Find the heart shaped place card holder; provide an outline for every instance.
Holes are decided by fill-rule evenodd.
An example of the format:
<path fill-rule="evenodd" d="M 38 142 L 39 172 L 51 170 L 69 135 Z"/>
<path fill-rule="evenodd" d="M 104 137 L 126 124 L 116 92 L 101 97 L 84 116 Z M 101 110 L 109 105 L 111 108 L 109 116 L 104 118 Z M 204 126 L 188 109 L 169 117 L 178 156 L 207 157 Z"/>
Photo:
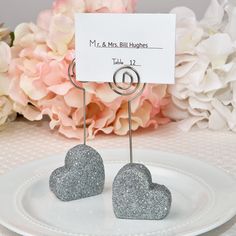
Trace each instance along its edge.
<path fill-rule="evenodd" d="M 65 165 L 53 171 L 50 177 L 49 184 L 51 191 L 55 194 L 57 198 L 63 201 L 69 201 L 76 200 L 93 196 L 101 194 L 104 188 L 105 178 L 105 173 L 103 161 L 99 153 L 94 149 L 86 144 L 87 133 L 86 122 L 86 90 L 78 84 L 78 83 L 75 79 L 75 61 L 73 60 L 68 69 L 68 75 L 71 82 L 74 86 L 83 92 L 83 113 L 84 120 L 83 124 L 84 136 L 84 144 L 78 145 L 69 150 L 65 158 Z"/>
<path fill-rule="evenodd" d="M 146 87 L 146 83 L 141 82 L 140 74 L 136 68 L 143 66 L 141 73 L 147 75 L 147 67 L 148 55 L 155 55 L 158 59 L 163 58 L 166 60 L 162 75 L 173 76 L 174 60 L 174 44 L 175 26 L 175 18 L 171 15 L 146 15 L 138 14 L 127 15 L 124 17 L 118 14 L 76 14 L 76 32 L 78 31 L 80 36 L 76 33 L 76 58 L 71 63 L 68 70 L 69 79 L 75 87 L 83 91 L 84 135 L 84 144 L 76 146 L 68 151 L 65 160 L 65 165 L 53 171 L 50 177 L 49 184 L 51 191 L 55 194 L 57 198 L 63 201 L 70 201 L 97 195 L 103 192 L 105 177 L 105 173 L 103 161 L 101 157 L 97 151 L 91 147 L 86 145 L 86 93 L 85 89 L 76 79 L 76 75 L 75 68 L 82 73 L 82 81 L 94 81 L 94 77 L 92 73 L 98 69 L 97 74 L 101 78 L 101 74 L 106 74 L 104 68 L 98 66 L 92 70 L 86 70 L 89 64 L 88 59 L 98 60 L 98 62 L 107 61 L 111 59 L 116 68 L 111 79 L 105 80 L 113 91 L 119 95 L 127 97 L 127 101 L 129 132 L 129 148 L 130 154 L 129 163 L 120 170 L 113 181 L 112 190 L 112 196 L 113 210 L 116 217 L 122 219 L 145 220 L 163 220 L 169 213 L 171 208 L 172 198 L 171 192 L 166 186 L 153 183 L 151 173 L 144 164 L 134 163 L 133 156 L 132 133 L 132 102 L 142 94 Z M 104 43 L 100 45 L 96 40 L 90 40 L 97 37 L 101 40 L 100 36 L 108 35 L 112 35 L 113 25 L 105 25 L 112 21 L 116 26 L 119 34 L 115 36 L 122 35 L 122 28 L 127 20 L 133 23 L 126 30 L 126 35 L 131 32 L 136 32 L 144 40 L 150 40 L 150 36 L 142 33 L 146 26 L 141 26 L 141 30 L 138 24 L 135 30 L 134 23 L 143 19 L 152 25 L 154 20 L 161 26 L 164 21 L 170 24 L 170 28 L 162 37 L 161 43 L 167 42 L 166 47 L 170 46 L 171 50 L 167 50 L 161 57 L 155 52 L 147 52 L 152 50 L 156 51 L 165 47 L 149 47 L 147 42 L 145 47 L 137 48 L 127 43 L 124 48 L 122 43 L 118 44 Z M 110 58 L 112 53 L 124 53 L 131 52 L 132 57 L 137 56 L 140 60 L 140 52 L 142 49 L 145 54 L 143 64 L 136 64 L 136 60 L 130 60 L 130 63 L 123 63 L 121 59 Z M 106 31 L 95 31 L 94 35 L 91 35 L 92 29 L 97 26 L 102 25 L 105 27 L 99 27 Z M 79 54 L 81 64 L 79 68 L 77 65 Z M 171 40 L 164 40 L 171 35 Z M 106 49 L 100 54 L 102 48 Z M 158 35 L 154 34 L 155 37 L 159 39 Z M 154 33 L 150 28 L 150 34 Z M 97 82 L 103 82 L 99 78 Z M 173 70 L 170 72 L 168 68 Z M 170 63 L 167 63 L 169 58 Z M 102 56 L 101 60 L 98 59 Z"/>

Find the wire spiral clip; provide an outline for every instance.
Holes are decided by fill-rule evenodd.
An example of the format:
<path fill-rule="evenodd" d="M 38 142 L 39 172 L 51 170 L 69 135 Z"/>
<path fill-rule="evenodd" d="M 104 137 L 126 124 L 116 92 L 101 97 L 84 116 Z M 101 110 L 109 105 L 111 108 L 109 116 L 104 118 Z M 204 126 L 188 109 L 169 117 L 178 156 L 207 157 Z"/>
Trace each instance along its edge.
<path fill-rule="evenodd" d="M 132 116 L 131 105 L 132 101 L 133 101 L 142 94 L 146 86 L 146 84 L 141 84 L 140 76 L 138 72 L 133 67 L 129 66 L 124 66 L 116 70 L 113 76 L 113 83 L 109 83 L 110 88 L 116 93 L 122 96 L 127 96 L 131 98 L 128 101 L 128 113 L 129 133 L 129 139 L 130 163 L 133 163 L 133 152 L 132 131 Z M 131 96 L 134 95 L 133 97 Z"/>

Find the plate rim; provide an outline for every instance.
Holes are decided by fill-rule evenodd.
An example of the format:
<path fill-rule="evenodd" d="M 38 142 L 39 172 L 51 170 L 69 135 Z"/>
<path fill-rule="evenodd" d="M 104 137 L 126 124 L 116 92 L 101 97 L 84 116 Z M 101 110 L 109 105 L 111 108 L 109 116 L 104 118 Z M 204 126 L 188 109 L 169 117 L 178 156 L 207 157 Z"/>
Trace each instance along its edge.
<path fill-rule="evenodd" d="M 235 176 L 229 173 L 222 168 L 218 167 L 219 166 L 212 165 L 207 162 L 185 155 L 178 154 L 167 152 L 163 152 L 158 150 L 152 149 L 146 149 L 138 148 L 140 149 L 136 149 L 136 151 L 152 151 L 157 153 L 166 155 L 175 156 L 175 158 L 180 158 L 183 160 L 191 161 L 195 161 L 206 166 L 208 166 L 215 169 L 219 171 L 225 175 L 229 178 L 236 183 L 236 179 Z M 0 176 L 0 185 L 2 180 L 3 179 L 8 178 L 8 176 L 14 175 L 15 172 L 25 168 L 32 168 L 34 165 L 42 163 L 49 161 L 50 163 L 52 162 L 53 163 L 57 158 L 61 159 L 56 155 L 62 156 L 64 155 L 64 151 L 63 153 L 54 154 L 39 160 L 34 160 L 24 164 L 18 166 L 5 174 Z M 215 220 L 215 223 L 206 226 L 201 229 L 198 230 L 197 234 L 200 234 L 205 233 L 222 225 L 227 222 L 236 215 L 236 206 L 235 209 L 232 209 L 225 214 L 224 213 L 224 217 L 220 216 L 216 222 Z M 21 229 L 9 223 L 3 219 L 0 214 L 0 224 L 6 228 L 16 233 L 21 234 L 27 236 L 32 236 L 32 234 L 28 233 Z M 145 159 L 139 162 L 137 158 L 137 162 L 145 163 L 146 164 L 150 166 L 154 165 L 148 161 L 145 161 Z M 112 162 L 111 158 L 104 158 L 104 162 Z M 119 160 L 115 161 L 114 160 L 113 163 L 117 162 L 117 163 L 121 164 L 125 161 L 123 160 Z M 110 151 L 112 150 L 110 149 L 106 149 L 102 148 L 98 150 L 106 151 Z M 184 236 L 193 235 L 193 232 L 188 233 Z M 117 148 L 116 150 L 124 151 L 126 149 Z M 146 235 L 144 236 L 148 235 L 146 233 L 144 234 L 139 234 L 139 236 Z M 189 172 L 188 175 L 192 175 Z M 115 150 L 113 149 L 112 149 L 113 152 Z M 63 159 L 63 157 L 60 158 Z M 160 166 L 163 164 L 159 165 Z"/>

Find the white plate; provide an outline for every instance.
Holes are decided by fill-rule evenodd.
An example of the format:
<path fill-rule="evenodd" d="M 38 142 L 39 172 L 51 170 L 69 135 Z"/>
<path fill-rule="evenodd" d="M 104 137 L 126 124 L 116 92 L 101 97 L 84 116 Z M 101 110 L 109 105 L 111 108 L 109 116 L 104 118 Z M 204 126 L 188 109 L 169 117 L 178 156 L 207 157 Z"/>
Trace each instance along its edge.
<path fill-rule="evenodd" d="M 128 152 L 124 150 L 99 150 L 105 162 L 106 176 L 106 183 L 104 193 L 98 196 L 76 201 L 66 203 L 58 201 L 50 191 L 48 185 L 48 179 L 51 171 L 63 164 L 64 158 L 64 154 L 27 164 L 20 167 L 0 178 L 0 223 L 10 229 L 18 233 L 26 236 L 30 235 L 37 236 L 95 236 L 150 236 L 163 235 L 184 236 L 197 235 L 208 231 L 226 222 L 236 214 L 236 180 L 224 172 L 212 166 L 194 159 L 173 154 L 162 153 L 154 150 L 135 150 L 135 160 L 146 164 L 150 170 L 153 176 L 153 181 L 164 184 L 171 190 L 173 197 L 173 202 L 170 214 L 165 220 L 159 221 L 137 221 L 116 219 L 113 213 L 111 197 L 111 188 L 114 177 L 118 171 L 127 161 Z"/>

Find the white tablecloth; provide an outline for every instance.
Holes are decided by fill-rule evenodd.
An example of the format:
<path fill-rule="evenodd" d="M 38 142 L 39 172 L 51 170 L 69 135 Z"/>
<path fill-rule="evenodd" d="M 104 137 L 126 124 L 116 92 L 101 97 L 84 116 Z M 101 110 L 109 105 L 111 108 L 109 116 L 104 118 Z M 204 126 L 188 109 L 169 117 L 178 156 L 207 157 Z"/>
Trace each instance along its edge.
<path fill-rule="evenodd" d="M 225 171 L 236 176 L 236 134 L 228 131 L 217 132 L 195 129 L 188 133 L 179 130 L 176 124 L 170 124 L 155 130 L 140 130 L 134 134 L 134 147 L 156 149 L 191 156 L 217 166 L 221 168 Z M 49 157 L 56 152 L 64 151 L 77 144 L 79 141 L 66 139 L 55 132 L 50 131 L 46 122 L 32 123 L 20 120 L 11 124 L 4 130 L 0 132 L 0 175 L 1 175 L 12 169 L 29 161 Z M 128 137 L 120 137 L 112 135 L 107 136 L 102 134 L 97 136 L 95 140 L 89 141 L 90 145 L 96 148 L 128 147 Z M 236 236 L 236 217 L 229 222 L 217 229 L 203 235 L 205 236 Z M 16 234 L 0 226 L 0 236 L 16 236 Z"/>

